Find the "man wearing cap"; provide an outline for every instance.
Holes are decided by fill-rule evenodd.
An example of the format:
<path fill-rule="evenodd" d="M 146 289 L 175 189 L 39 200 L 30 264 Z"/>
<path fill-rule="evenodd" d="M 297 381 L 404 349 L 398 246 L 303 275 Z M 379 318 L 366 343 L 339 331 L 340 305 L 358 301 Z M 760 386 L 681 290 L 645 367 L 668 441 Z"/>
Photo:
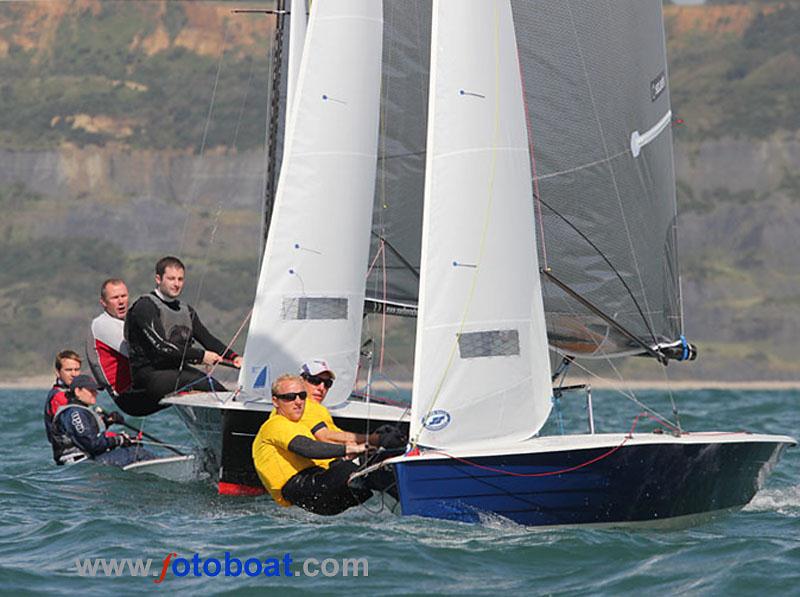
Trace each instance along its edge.
<path fill-rule="evenodd" d="M 308 400 L 304 382 L 299 376 L 282 375 L 272 384 L 273 415 L 261 427 L 253 443 L 252 452 L 255 467 L 260 479 L 277 503 L 285 507 L 296 505 L 311 512 L 322 515 L 334 515 L 369 499 L 373 493 L 368 489 L 348 487 L 349 476 L 358 469 L 352 461 L 341 458 L 363 453 L 367 447 L 363 444 L 349 443 L 345 445 L 316 441 L 307 426 L 300 421 L 306 406 L 313 401 Z"/>
<path fill-rule="evenodd" d="M 367 435 L 344 431 L 335 425 L 327 408 L 322 404 L 335 379 L 335 375 L 328 364 L 324 359 L 312 359 L 301 366 L 300 375 L 309 398 L 300 422 L 306 425 L 317 440 L 338 443 L 367 443 Z M 374 446 L 391 447 L 398 447 L 406 444 L 406 438 L 393 426 L 384 425 L 369 435 L 369 444 Z"/>
<path fill-rule="evenodd" d="M 49 437 L 53 447 L 56 464 L 68 464 L 88 458 L 122 466 L 140 459 L 134 452 L 121 453 L 114 458 L 105 457 L 107 453 L 118 448 L 131 446 L 133 441 L 126 433 L 117 434 L 106 430 L 106 423 L 96 411 L 91 408 L 95 405 L 99 386 L 90 375 L 77 375 L 71 382 L 66 393 L 67 403 L 57 409 L 53 418 L 52 432 Z"/>
<path fill-rule="evenodd" d="M 129 296 L 127 287 L 123 279 L 109 278 L 101 284 L 99 301 L 104 311 L 91 322 L 86 344 L 86 357 L 92 373 L 100 386 L 106 389 L 115 401 L 131 387 L 131 375 L 127 342 L 124 337 L 124 322 L 128 309 Z"/>

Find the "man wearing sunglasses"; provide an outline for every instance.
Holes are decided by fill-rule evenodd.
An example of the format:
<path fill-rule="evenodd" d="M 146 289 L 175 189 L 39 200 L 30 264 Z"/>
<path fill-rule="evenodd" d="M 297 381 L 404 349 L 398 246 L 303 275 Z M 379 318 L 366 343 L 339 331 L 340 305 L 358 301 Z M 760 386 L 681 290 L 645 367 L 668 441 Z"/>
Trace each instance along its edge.
<path fill-rule="evenodd" d="M 285 507 L 295 505 L 317 514 L 333 515 L 366 501 L 373 494 L 370 490 L 362 488 L 350 488 L 347 483 L 351 474 L 357 470 L 357 465 L 347 459 L 365 451 L 367 446 L 362 443 L 329 443 L 316 440 L 307 426 L 300 421 L 309 401 L 303 378 L 291 375 L 281 375 L 272 385 L 273 414 L 261 427 L 253 443 L 252 451 L 255 467 L 260 479 L 277 503 Z"/>
<path fill-rule="evenodd" d="M 329 411 L 322 403 L 335 380 L 335 374 L 324 359 L 313 359 L 301 365 L 300 376 L 304 383 L 308 398 L 305 410 L 301 422 L 307 426 L 317 440 L 336 443 L 367 443 L 373 446 L 380 446 L 386 448 L 397 448 L 406 445 L 407 438 L 393 425 L 384 425 L 368 436 L 362 434 L 344 431 L 335 425 Z"/>
<path fill-rule="evenodd" d="M 307 426 L 317 440 L 335 443 L 367 443 L 366 435 L 343 431 L 336 426 L 327 408 L 322 404 L 335 379 L 335 374 L 324 359 L 312 359 L 301 366 L 300 373 L 308 398 L 306 406 L 301 422 Z M 369 444 L 377 446 L 379 441 L 378 434 L 372 433 L 369 437 Z"/>

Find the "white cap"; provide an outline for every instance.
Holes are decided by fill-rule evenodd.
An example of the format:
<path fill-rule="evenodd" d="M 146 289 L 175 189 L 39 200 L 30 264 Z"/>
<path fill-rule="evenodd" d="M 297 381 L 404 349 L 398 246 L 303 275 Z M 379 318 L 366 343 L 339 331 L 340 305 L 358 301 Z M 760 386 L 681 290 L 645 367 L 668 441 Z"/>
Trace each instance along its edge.
<path fill-rule="evenodd" d="M 308 361 L 301 366 L 300 373 L 302 375 L 316 376 L 324 372 L 330 373 L 332 379 L 336 379 L 334 373 L 328 364 L 324 359 L 313 359 Z"/>

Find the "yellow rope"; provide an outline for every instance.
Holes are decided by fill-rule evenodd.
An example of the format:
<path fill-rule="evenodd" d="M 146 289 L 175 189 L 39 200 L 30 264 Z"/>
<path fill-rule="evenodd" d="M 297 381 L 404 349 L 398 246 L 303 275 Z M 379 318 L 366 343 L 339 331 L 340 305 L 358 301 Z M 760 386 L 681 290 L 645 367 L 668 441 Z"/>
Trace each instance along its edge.
<path fill-rule="evenodd" d="M 458 344 L 458 340 L 463 332 L 474 295 L 485 247 L 494 199 L 494 186 L 497 162 L 497 153 L 496 148 L 498 144 L 500 117 L 500 66 L 499 43 L 499 11 L 495 2 L 494 18 L 495 74 L 495 110 L 494 114 L 493 149 L 491 157 L 489 177 L 487 183 L 487 194 L 488 198 L 484 214 L 484 219 L 479 248 L 478 258 L 472 279 L 472 283 L 465 304 L 459 328 L 452 345 L 447 364 L 435 389 L 433 399 L 422 421 L 428 417 L 433 410 L 440 396 L 443 385 L 452 367 Z M 423 428 L 420 428 L 411 443 L 413 449 L 416 445 Z"/>

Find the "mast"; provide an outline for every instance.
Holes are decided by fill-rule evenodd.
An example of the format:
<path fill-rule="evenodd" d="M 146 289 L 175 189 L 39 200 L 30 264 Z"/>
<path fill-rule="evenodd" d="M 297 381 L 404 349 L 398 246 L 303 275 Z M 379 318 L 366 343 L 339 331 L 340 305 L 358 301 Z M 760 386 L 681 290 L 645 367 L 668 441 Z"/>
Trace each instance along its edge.
<path fill-rule="evenodd" d="M 281 116 L 280 103 L 280 93 L 282 72 L 284 31 L 286 10 L 285 9 L 286 0 L 278 0 L 274 13 L 276 17 L 276 23 L 272 48 L 272 78 L 270 86 L 267 120 L 267 133 L 266 172 L 264 194 L 262 229 L 262 238 L 259 257 L 263 257 L 273 209 L 276 184 L 276 174 L 278 135 L 279 124 Z"/>

